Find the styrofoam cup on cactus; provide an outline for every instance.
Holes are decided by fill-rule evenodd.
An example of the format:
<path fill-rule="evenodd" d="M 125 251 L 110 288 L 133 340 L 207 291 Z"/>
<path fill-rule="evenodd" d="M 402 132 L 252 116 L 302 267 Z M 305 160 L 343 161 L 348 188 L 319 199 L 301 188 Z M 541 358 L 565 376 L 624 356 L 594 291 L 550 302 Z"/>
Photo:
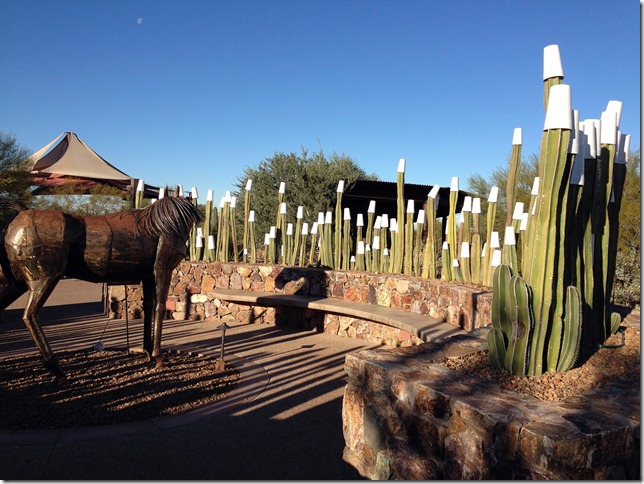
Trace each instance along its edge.
<path fill-rule="evenodd" d="M 625 134 L 627 135 L 623 135 L 623 143 L 620 144 L 620 154 L 619 161 L 616 162 L 620 163 L 625 164 L 627 161 L 630 148 L 630 144 L 631 136 L 630 134 Z"/>
<path fill-rule="evenodd" d="M 428 194 L 428 197 L 434 199 L 435 199 L 439 192 L 440 188 L 440 186 L 438 185 L 434 185 Z"/>
<path fill-rule="evenodd" d="M 385 228 L 389 226 L 389 218 L 388 214 L 382 214 L 381 219 L 381 227 L 383 227 Z"/>
<path fill-rule="evenodd" d="M 331 211 L 327 211 L 325 215 L 325 221 L 324 219 L 325 224 L 331 224 L 333 223 L 332 218 L 332 213 Z"/>
<path fill-rule="evenodd" d="M 399 161 L 397 171 L 399 173 L 404 173 L 405 171 L 405 166 L 406 160 L 403 158 L 402 157 Z"/>
<path fill-rule="evenodd" d="M 319 212 L 318 214 L 318 218 L 317 223 L 319 225 L 324 225 L 325 221 L 325 217 L 323 212 Z"/>
<path fill-rule="evenodd" d="M 607 111 L 612 111 L 616 113 L 616 123 L 619 128 L 620 123 L 623 104 L 621 101 L 615 100 L 610 100 L 607 105 L 606 110 Z"/>
<path fill-rule="evenodd" d="M 356 259 L 354 255 L 351 255 L 350 260 L 351 263 L 355 263 Z"/>
<path fill-rule="evenodd" d="M 343 193 L 344 189 L 344 180 L 339 180 L 337 188 L 337 192 L 339 193 Z"/>
<path fill-rule="evenodd" d="M 231 196 L 230 199 L 230 206 L 231 208 L 235 208 L 236 207 L 236 203 L 237 197 L 235 196 Z"/>
<path fill-rule="evenodd" d="M 208 237 L 208 241 L 207 246 L 208 250 L 214 250 L 215 248 L 215 239 L 214 235 L 209 235 Z"/>
<path fill-rule="evenodd" d="M 535 196 L 538 195 L 539 187 L 539 178 L 538 176 L 534 178 L 532 187 L 531 191 L 531 195 Z"/>
<path fill-rule="evenodd" d="M 493 249 L 500 248 L 500 239 L 498 231 L 494 231 L 491 233 L 490 246 Z"/>
<path fill-rule="evenodd" d="M 252 187 L 252 179 L 248 179 L 246 183 L 245 189 L 246 191 L 250 191 Z"/>
<path fill-rule="evenodd" d="M 248 222 L 255 222 L 255 212 L 254 210 L 250 210 L 249 213 Z"/>
<path fill-rule="evenodd" d="M 242 251 L 243 255 L 247 255 L 248 253 L 248 249 L 246 248 L 245 247 Z"/>
<path fill-rule="evenodd" d="M 317 235 L 318 231 L 318 222 L 313 222 L 311 229 L 311 234 L 313 235 Z"/>
<path fill-rule="evenodd" d="M 491 267 L 496 267 L 500 265 L 501 263 L 501 257 L 502 253 L 500 249 L 494 249 L 492 256 L 491 263 Z"/>
<path fill-rule="evenodd" d="M 203 246 L 203 238 L 199 236 L 197 236 L 195 242 L 195 247 L 198 248 L 202 248 Z"/>
<path fill-rule="evenodd" d="M 553 85 L 550 90 L 543 130 L 560 129 L 572 130 L 573 126 L 573 118 L 571 105 L 571 90 L 569 85 L 565 84 Z"/>
<path fill-rule="evenodd" d="M 302 225 L 302 227 L 301 232 L 303 236 L 308 235 L 308 223 L 306 222 L 305 221 Z"/>
<path fill-rule="evenodd" d="M 456 176 L 455 176 L 451 178 L 450 191 L 454 192 L 455 191 L 459 191 L 459 178 Z"/>
<path fill-rule="evenodd" d="M 449 250 L 449 243 L 446 241 L 444 241 L 442 245 L 442 249 L 445 250 Z"/>
<path fill-rule="evenodd" d="M 480 257 L 482 258 L 485 257 L 487 246 L 487 242 L 484 242 L 481 253 Z"/>
<path fill-rule="evenodd" d="M 388 256 L 389 255 L 389 251 L 388 247 L 385 247 L 383 250 L 383 254 L 384 256 Z"/>
<path fill-rule="evenodd" d="M 569 145 L 569 151 L 568 149 L 569 154 L 573 154 L 577 155 L 579 152 L 579 147 L 581 135 L 580 131 L 579 114 L 579 110 L 573 110 L 573 127 L 571 135 L 571 139 Z"/>
<path fill-rule="evenodd" d="M 362 213 L 358 213 L 356 217 L 357 217 L 356 221 L 356 225 L 357 227 L 364 226 L 363 214 Z"/>
<path fill-rule="evenodd" d="M 370 244 L 366 243 L 365 246 L 365 252 L 371 251 L 371 247 Z"/>
<path fill-rule="evenodd" d="M 198 192 L 196 187 L 192 187 L 191 190 L 191 198 L 196 200 L 197 198 L 198 200 Z"/>
<path fill-rule="evenodd" d="M 350 209 L 347 207 L 345 207 L 343 211 L 343 220 L 351 220 L 351 218 Z"/>
<path fill-rule="evenodd" d="M 270 245 L 270 234 L 266 233 L 264 239 L 264 245 L 266 246 Z"/>
<path fill-rule="evenodd" d="M 617 113 L 613 111 L 604 111 L 601 115 L 601 119 L 600 144 L 615 145 L 617 140 Z"/>
<path fill-rule="evenodd" d="M 455 267 L 459 267 L 460 265 L 460 264 L 457 258 L 453 259 L 452 266 Z"/>
<path fill-rule="evenodd" d="M 285 202 L 282 202 L 280 205 L 280 214 L 286 214 L 287 212 L 287 207 Z"/>
<path fill-rule="evenodd" d="M 529 218 L 529 214 L 526 212 L 522 214 L 522 215 L 520 227 L 520 231 L 524 231 L 527 230 L 527 226 Z"/>
<path fill-rule="evenodd" d="M 285 193 L 285 183 L 286 182 L 282 181 L 279 186 L 278 193 L 283 194 Z"/>
<path fill-rule="evenodd" d="M 372 248 L 375 250 L 380 248 L 380 236 L 378 235 L 374 235 L 373 238 L 372 244 Z"/>
<path fill-rule="evenodd" d="M 417 220 L 416 223 L 422 225 L 424 225 L 425 217 L 425 213 L 424 209 L 420 209 L 417 216 Z"/>
<path fill-rule="evenodd" d="M 145 191 L 144 190 L 144 181 L 143 179 L 139 179 L 137 185 L 136 191 L 139 192 Z"/>
<path fill-rule="evenodd" d="M 490 193 L 488 198 L 488 202 L 491 203 L 496 203 L 498 199 L 498 192 L 499 190 L 497 186 L 492 186 L 490 190 Z"/>
<path fill-rule="evenodd" d="M 286 235 L 293 235 L 293 224 L 291 223 L 287 223 L 287 226 Z"/>
<path fill-rule="evenodd" d="M 584 122 L 584 131 L 586 135 L 586 158 L 594 159 L 598 157 L 599 149 L 599 141 L 598 132 L 600 129 L 600 121 L 595 119 L 585 119 Z"/>
<path fill-rule="evenodd" d="M 504 241 L 504 245 L 516 245 L 516 239 L 515 235 L 514 228 L 513 226 L 506 226 L 505 228 Z"/>
<path fill-rule="evenodd" d="M 159 194 L 158 197 L 159 201 L 160 199 L 164 198 L 165 194 L 165 188 L 161 187 L 159 190 Z"/>
<path fill-rule="evenodd" d="M 276 238 L 276 226 L 271 226 L 269 230 L 269 234 L 270 238 Z"/>
<path fill-rule="evenodd" d="M 375 200 L 370 200 L 367 212 L 370 213 L 375 213 L 375 208 L 376 204 Z"/>
<path fill-rule="evenodd" d="M 225 197 L 225 202 L 230 203 L 231 199 L 231 191 L 227 190 L 228 191 L 225 191 L 224 199 Z"/>
<path fill-rule="evenodd" d="M 213 200 L 213 191 L 214 190 L 210 189 L 207 191 L 207 195 L 206 199 L 207 203 L 208 201 L 212 202 Z"/>
<path fill-rule="evenodd" d="M 513 220 L 521 220 L 523 214 L 524 208 L 524 203 L 522 202 L 516 202 L 515 205 L 512 217 Z"/>
<path fill-rule="evenodd" d="M 564 77 L 564 75 L 561 58 L 559 46 L 554 44 L 545 47 L 543 51 L 543 80 L 545 80 L 556 77 Z"/>
<path fill-rule="evenodd" d="M 382 218 L 380 215 L 378 216 L 376 216 L 376 217 L 373 228 L 375 229 L 379 229 L 381 228 Z"/>
<path fill-rule="evenodd" d="M 364 254 L 365 247 L 364 246 L 364 241 L 360 240 L 358 241 L 357 242 L 357 249 L 356 247 L 357 253 L 358 255 Z"/>
<path fill-rule="evenodd" d="M 183 197 L 184 196 L 183 187 L 181 184 L 178 184 L 177 187 L 178 191 L 178 195 L 179 197 Z"/>
<path fill-rule="evenodd" d="M 396 218 L 394 218 L 392 217 L 389 221 L 389 228 L 391 232 L 398 232 L 398 226 Z"/>
<path fill-rule="evenodd" d="M 481 210 L 481 202 L 480 198 L 476 197 L 472 199 L 472 213 L 474 214 L 478 214 L 482 213 Z"/>
<path fill-rule="evenodd" d="M 303 209 L 304 207 L 300 205 L 300 206 L 297 207 L 297 211 L 296 216 L 297 219 L 303 219 Z"/>
<path fill-rule="evenodd" d="M 220 200 L 219 207 L 221 209 L 223 209 L 225 205 L 226 201 L 226 197 L 224 196 L 222 196 Z"/>
<path fill-rule="evenodd" d="M 522 145 L 522 128 L 515 128 L 513 134 L 512 145 Z"/>
<path fill-rule="evenodd" d="M 414 205 L 414 201 L 415 200 L 411 199 L 409 201 L 408 199 L 406 213 L 414 213 L 415 211 Z"/>
<path fill-rule="evenodd" d="M 465 196 L 464 201 L 462 207 L 462 212 L 471 212 L 472 210 L 472 197 L 470 196 Z"/>
<path fill-rule="evenodd" d="M 470 247 L 469 243 L 466 242 L 462 242 L 461 246 L 460 257 L 463 258 L 470 258 Z"/>

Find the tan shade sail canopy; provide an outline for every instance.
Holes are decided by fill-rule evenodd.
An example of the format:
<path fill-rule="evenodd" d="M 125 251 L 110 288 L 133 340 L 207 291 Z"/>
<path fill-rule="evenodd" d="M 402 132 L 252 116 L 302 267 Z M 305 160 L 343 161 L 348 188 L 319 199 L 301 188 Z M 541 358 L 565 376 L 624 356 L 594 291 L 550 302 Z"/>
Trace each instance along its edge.
<path fill-rule="evenodd" d="M 84 143 L 75 133 L 65 132 L 30 157 L 32 164 L 32 174 L 54 174 L 103 180 L 110 180 L 131 181 L 131 177 L 114 167 Z M 57 141 L 59 143 L 51 148 Z"/>

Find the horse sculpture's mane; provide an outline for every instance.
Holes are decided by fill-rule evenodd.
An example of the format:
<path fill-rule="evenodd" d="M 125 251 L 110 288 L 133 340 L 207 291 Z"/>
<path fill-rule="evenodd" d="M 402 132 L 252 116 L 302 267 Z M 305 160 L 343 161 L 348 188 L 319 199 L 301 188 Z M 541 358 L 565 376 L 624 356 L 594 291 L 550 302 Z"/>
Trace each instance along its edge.
<path fill-rule="evenodd" d="M 140 232 L 156 236 L 164 235 L 182 238 L 186 238 L 194 223 L 200 222 L 203 217 L 193 204 L 187 199 L 179 197 L 164 197 L 145 208 L 136 211 Z"/>

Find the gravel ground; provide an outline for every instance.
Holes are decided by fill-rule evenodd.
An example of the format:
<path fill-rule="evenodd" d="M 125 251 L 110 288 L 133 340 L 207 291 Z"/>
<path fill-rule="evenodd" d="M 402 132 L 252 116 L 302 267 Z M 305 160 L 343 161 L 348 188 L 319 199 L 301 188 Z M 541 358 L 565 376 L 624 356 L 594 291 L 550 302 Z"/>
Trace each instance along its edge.
<path fill-rule="evenodd" d="M 535 397 L 543 401 L 561 401 L 567 398 L 601 386 L 605 383 L 621 379 L 626 380 L 639 388 L 640 384 L 640 333 L 628 327 L 625 331 L 625 345 L 620 348 L 602 348 L 581 366 L 564 373 L 545 373 L 538 377 L 513 376 L 504 370 L 496 370 L 490 367 L 488 350 L 460 358 L 449 359 L 440 363 L 467 375 L 477 375 L 485 380 L 495 382 L 503 388 L 518 391 Z M 606 344 L 616 345 L 621 343 L 621 335 L 615 334 L 608 339 Z"/>
<path fill-rule="evenodd" d="M 230 367 L 223 372 L 217 372 L 214 359 L 188 353 L 164 353 L 165 368 L 155 369 L 143 352 L 78 350 L 58 353 L 58 357 L 66 373 L 67 379 L 58 382 L 44 367 L 40 355 L 0 359 L 0 400 L 2 404 L 0 415 L 0 429 L 15 430 L 67 428 L 123 423 L 179 413 L 208 404 L 225 396 L 239 381 L 239 373 Z"/>

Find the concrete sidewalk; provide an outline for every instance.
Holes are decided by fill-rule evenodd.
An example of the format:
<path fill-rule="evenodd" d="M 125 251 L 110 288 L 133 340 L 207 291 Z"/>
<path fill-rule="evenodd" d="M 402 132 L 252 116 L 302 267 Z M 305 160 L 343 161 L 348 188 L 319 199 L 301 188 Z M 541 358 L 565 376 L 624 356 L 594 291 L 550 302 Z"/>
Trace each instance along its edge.
<path fill-rule="evenodd" d="M 302 479 L 360 479 L 358 472 L 342 460 L 343 441 L 341 409 L 345 375 L 343 367 L 345 354 L 374 345 L 362 341 L 312 332 L 258 325 L 239 324 L 226 331 L 226 360 L 235 364 L 242 372 L 242 382 L 237 390 L 211 406 L 181 415 L 122 425 L 58 431 L 28 432 L 0 431 L 0 479 L 32 480 L 93 479 L 105 480 L 120 479 L 183 480 L 188 479 L 225 480 Z M 107 346 L 126 346 L 126 329 L 124 320 L 106 320 L 101 303 L 101 285 L 65 279 L 58 286 L 41 312 L 41 322 L 55 351 L 92 347 L 101 337 Z M 170 321 L 165 322 L 163 346 L 217 355 L 220 348 L 220 334 L 214 322 Z M 24 296 L 6 310 L 0 332 L 0 357 L 37 351 L 21 321 Z M 129 323 L 130 348 L 141 347 L 142 323 L 138 320 Z"/>

